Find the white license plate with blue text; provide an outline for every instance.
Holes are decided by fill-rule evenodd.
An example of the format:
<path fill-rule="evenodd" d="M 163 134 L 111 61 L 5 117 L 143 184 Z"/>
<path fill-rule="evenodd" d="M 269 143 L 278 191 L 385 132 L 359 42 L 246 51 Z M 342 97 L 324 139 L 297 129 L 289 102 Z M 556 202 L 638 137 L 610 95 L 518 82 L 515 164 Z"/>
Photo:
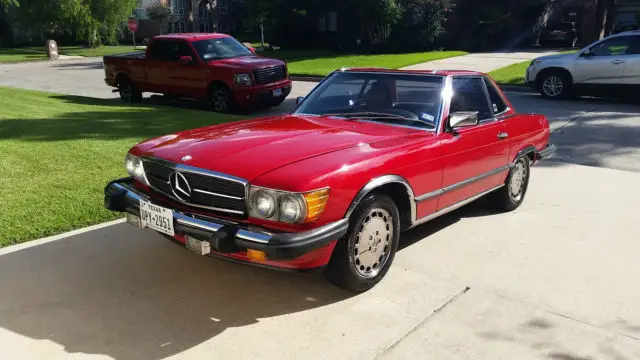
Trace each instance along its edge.
<path fill-rule="evenodd" d="M 175 235 L 173 224 L 173 214 L 172 210 L 141 200 L 140 203 L 140 213 L 141 225 L 144 229 L 146 227 L 171 236 Z"/>
<path fill-rule="evenodd" d="M 273 96 L 276 97 L 282 96 L 282 89 L 278 88 L 280 89 L 274 89 L 273 92 Z"/>

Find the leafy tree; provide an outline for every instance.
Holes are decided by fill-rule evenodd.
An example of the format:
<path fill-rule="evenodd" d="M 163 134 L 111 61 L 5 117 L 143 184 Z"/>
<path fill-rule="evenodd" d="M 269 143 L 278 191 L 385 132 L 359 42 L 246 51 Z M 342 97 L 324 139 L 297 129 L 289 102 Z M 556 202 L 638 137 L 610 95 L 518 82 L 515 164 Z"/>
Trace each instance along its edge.
<path fill-rule="evenodd" d="M 170 11 L 165 2 L 161 1 L 162 0 L 157 0 L 146 8 L 146 13 L 149 18 L 153 21 L 159 24 L 161 32 L 163 34 L 168 21 L 170 15 Z"/>
<path fill-rule="evenodd" d="M 18 0 L 0 0 L 0 8 L 8 9 L 10 7 L 19 7 L 19 5 L 20 5 Z"/>

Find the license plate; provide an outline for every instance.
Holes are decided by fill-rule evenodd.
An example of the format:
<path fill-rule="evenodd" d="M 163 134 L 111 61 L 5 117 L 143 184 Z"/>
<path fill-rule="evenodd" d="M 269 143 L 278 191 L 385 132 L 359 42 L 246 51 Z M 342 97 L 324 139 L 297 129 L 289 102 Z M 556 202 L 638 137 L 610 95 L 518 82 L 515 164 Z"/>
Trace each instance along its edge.
<path fill-rule="evenodd" d="M 273 96 L 276 97 L 277 97 L 282 95 L 282 89 L 276 89 L 274 90 L 273 91 Z"/>
<path fill-rule="evenodd" d="M 149 228 L 174 237 L 173 218 L 173 214 L 172 210 L 141 200 L 140 203 L 140 212 L 141 226 Z"/>

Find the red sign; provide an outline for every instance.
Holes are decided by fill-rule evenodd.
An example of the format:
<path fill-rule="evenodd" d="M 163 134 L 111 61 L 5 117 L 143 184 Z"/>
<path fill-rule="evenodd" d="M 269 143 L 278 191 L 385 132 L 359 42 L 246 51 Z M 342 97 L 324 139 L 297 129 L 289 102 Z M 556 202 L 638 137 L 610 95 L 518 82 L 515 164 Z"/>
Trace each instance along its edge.
<path fill-rule="evenodd" d="M 128 27 L 130 31 L 135 32 L 136 32 L 138 28 L 138 24 L 137 20 L 133 19 L 129 19 L 128 22 Z"/>

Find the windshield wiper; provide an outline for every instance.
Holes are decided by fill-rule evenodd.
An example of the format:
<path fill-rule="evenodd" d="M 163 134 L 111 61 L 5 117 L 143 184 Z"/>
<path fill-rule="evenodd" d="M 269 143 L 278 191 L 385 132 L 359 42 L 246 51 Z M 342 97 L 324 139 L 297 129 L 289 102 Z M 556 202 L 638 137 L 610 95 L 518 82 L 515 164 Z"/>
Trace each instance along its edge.
<path fill-rule="evenodd" d="M 432 125 L 422 120 L 410 118 L 399 115 L 381 112 L 350 112 L 346 113 L 331 113 L 321 115 L 326 116 L 343 117 L 349 119 L 366 119 L 377 120 L 399 120 L 416 122 L 428 126 L 433 127 Z"/>

